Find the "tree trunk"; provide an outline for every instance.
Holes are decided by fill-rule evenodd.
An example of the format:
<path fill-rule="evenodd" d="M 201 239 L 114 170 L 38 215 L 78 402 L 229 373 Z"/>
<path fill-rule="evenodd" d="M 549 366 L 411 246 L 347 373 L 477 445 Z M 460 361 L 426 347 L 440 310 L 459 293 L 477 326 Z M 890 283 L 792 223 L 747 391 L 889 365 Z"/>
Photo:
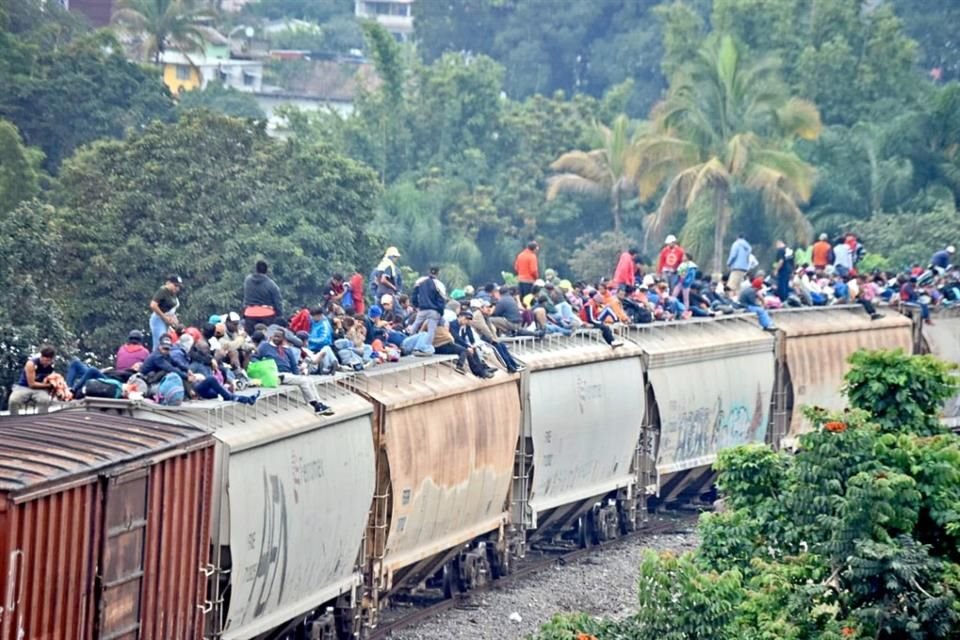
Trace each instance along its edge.
<path fill-rule="evenodd" d="M 714 201 L 713 205 L 715 220 L 714 254 L 712 260 L 712 273 L 723 273 L 723 259 L 724 241 L 727 229 L 727 209 L 728 205 L 725 189 L 714 189 Z"/>
<path fill-rule="evenodd" d="M 613 201 L 613 208 L 612 208 L 614 227 L 614 232 L 619 233 L 622 231 L 621 202 L 621 190 L 616 186 Z"/>

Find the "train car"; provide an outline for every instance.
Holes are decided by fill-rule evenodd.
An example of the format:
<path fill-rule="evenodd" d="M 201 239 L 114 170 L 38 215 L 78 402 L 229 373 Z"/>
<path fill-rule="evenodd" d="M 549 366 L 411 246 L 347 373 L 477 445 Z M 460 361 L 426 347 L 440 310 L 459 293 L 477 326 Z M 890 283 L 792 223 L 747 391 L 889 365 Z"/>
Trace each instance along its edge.
<path fill-rule="evenodd" d="M 454 373 L 449 358 L 440 356 L 415 361 L 382 365 L 348 381 L 347 385 L 374 404 L 373 440 L 376 453 L 376 490 L 367 531 L 365 551 L 371 609 L 376 611 L 391 598 L 435 588 L 448 593 L 469 587 L 501 574 L 508 563 L 506 536 L 509 523 L 509 499 L 513 466 L 521 417 L 519 376 L 502 373 L 487 381 Z"/>
<path fill-rule="evenodd" d="M 523 429 L 517 455 L 513 495 L 517 550 L 522 556 L 527 534 L 530 542 L 553 539 L 573 530 L 580 544 L 607 540 L 635 527 L 638 501 L 643 494 L 638 488 L 636 459 L 644 411 L 644 395 L 637 392 L 643 377 L 640 349 L 628 343 L 614 350 L 599 339 L 597 332 L 582 332 L 571 338 L 548 336 L 542 340 L 522 340 L 511 344 L 513 355 L 527 366 L 522 375 Z"/>
<path fill-rule="evenodd" d="M 310 637 L 324 640 L 355 637 L 361 624 L 362 571 L 360 551 L 374 492 L 375 474 L 371 403 L 328 380 L 317 381 L 318 394 L 337 413 L 329 417 L 317 416 L 295 387 L 265 390 L 255 406 L 216 401 L 193 401 L 172 409 L 145 402 L 89 400 L 87 406 L 172 422 L 184 422 L 210 429 L 217 443 L 210 574 L 213 597 L 207 605 L 207 637 L 226 640 L 265 638 Z"/>
<path fill-rule="evenodd" d="M 773 419 L 774 445 L 789 448 L 795 447 L 799 436 L 811 427 L 800 411 L 803 405 L 823 407 L 832 410 L 842 409 L 847 404 L 840 391 L 843 383 L 843 377 L 850 368 L 848 357 L 860 349 L 900 349 L 911 354 L 913 346 L 912 324 L 909 318 L 886 309 L 884 317 L 872 321 L 860 306 L 836 306 L 795 309 L 774 312 L 773 317 L 779 329 L 777 399 Z"/>
<path fill-rule="evenodd" d="M 929 353 L 943 360 L 960 366 L 960 308 L 938 310 L 932 314 L 932 324 L 923 324 L 918 313 L 914 315 L 916 325 L 918 329 L 917 334 L 918 341 L 917 348 L 917 353 Z M 948 400 L 944 408 L 944 424 L 953 429 L 960 429 L 960 393 Z"/>
<path fill-rule="evenodd" d="M 775 357 L 773 336 L 759 329 L 751 317 L 743 315 L 630 328 L 626 335 L 643 352 L 644 378 L 636 380 L 633 393 L 647 397 L 644 428 L 648 441 L 640 446 L 650 453 L 647 464 L 651 467 L 645 475 L 652 479 L 647 491 L 653 495 L 653 504 L 697 497 L 708 492 L 714 476 L 712 467 L 721 449 L 748 443 L 766 441 L 774 383 Z"/>
<path fill-rule="evenodd" d="M 0 637 L 4 640 L 40 639 L 51 640 L 194 640 L 203 637 L 203 612 L 207 582 L 202 570 L 208 563 L 211 496 L 214 467 L 214 441 L 205 430 L 191 426 L 72 410 L 0 419 L 0 574 L 5 581 L 0 619 Z"/>

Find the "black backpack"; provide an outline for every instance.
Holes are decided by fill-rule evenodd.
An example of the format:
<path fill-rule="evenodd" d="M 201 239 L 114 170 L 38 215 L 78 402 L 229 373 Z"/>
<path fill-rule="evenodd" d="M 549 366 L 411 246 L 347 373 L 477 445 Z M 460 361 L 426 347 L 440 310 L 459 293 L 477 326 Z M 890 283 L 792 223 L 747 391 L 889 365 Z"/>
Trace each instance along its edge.
<path fill-rule="evenodd" d="M 117 380 L 106 378 L 108 379 L 94 379 L 90 380 L 84 385 L 83 392 L 85 396 L 90 397 L 99 398 L 118 399 L 122 397 L 122 384 Z"/>

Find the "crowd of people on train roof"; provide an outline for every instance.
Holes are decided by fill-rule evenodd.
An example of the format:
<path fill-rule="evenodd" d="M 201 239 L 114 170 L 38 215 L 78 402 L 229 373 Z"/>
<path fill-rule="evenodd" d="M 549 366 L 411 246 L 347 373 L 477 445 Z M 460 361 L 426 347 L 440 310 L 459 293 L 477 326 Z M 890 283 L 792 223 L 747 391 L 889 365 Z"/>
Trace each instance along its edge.
<path fill-rule="evenodd" d="M 251 404 L 258 400 L 257 380 L 250 377 L 251 363 L 273 361 L 280 384 L 298 387 L 306 401 L 321 415 L 333 414 L 317 393 L 316 378 L 342 371 L 356 372 L 408 356 L 455 355 L 457 373 L 490 379 L 501 367 L 511 374 L 524 368 L 511 354 L 508 343 L 520 335 L 539 340 L 548 334 L 570 335 L 581 330 L 596 330 L 613 350 L 622 345 L 615 332 L 618 327 L 739 313 L 754 313 L 765 330 L 776 331 L 768 309 L 859 303 L 872 320 L 881 317 L 879 307 L 916 308 L 929 323 L 931 307 L 960 305 L 960 271 L 954 263 L 954 246 L 935 251 L 927 265 L 916 264 L 903 273 L 857 270 L 866 252 L 853 233 L 831 240 L 823 233 L 812 246 L 794 249 L 779 241 L 770 271 L 761 268 L 747 237 L 742 234 L 731 245 L 725 273 L 706 274 L 671 234 L 667 236 L 654 265 L 648 268 L 636 248 L 623 250 L 609 277 L 593 284 L 565 279 L 553 269 L 540 270 L 539 243 L 531 241 L 518 254 L 514 264 L 515 284 L 492 284 L 448 290 L 437 267 L 408 285 L 402 281 L 399 249 L 390 246 L 369 276 L 333 274 L 323 289 L 323 298 L 290 313 L 265 261 L 258 261 L 244 283 L 241 310 L 215 315 L 193 325 L 185 325 L 178 295 L 184 285 L 180 276 L 170 275 L 149 301 L 149 338 L 135 328 L 118 350 L 112 367 L 101 370 L 73 358 L 65 378 L 54 372 L 55 349 L 49 345 L 27 361 L 8 401 L 11 414 L 32 403 L 42 412 L 52 403 L 104 392 L 112 397 L 147 398 L 169 404 L 185 399 L 214 399 Z"/>

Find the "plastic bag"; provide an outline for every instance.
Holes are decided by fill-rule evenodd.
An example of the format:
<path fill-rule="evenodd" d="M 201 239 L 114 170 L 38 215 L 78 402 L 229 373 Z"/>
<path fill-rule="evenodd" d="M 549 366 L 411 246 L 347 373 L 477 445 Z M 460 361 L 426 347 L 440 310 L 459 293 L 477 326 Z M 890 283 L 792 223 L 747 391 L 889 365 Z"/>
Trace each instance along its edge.
<path fill-rule="evenodd" d="M 247 376 L 252 379 L 260 381 L 260 386 L 264 388 L 275 388 L 279 386 L 279 371 L 276 363 L 271 357 L 251 362 L 247 368 Z"/>

